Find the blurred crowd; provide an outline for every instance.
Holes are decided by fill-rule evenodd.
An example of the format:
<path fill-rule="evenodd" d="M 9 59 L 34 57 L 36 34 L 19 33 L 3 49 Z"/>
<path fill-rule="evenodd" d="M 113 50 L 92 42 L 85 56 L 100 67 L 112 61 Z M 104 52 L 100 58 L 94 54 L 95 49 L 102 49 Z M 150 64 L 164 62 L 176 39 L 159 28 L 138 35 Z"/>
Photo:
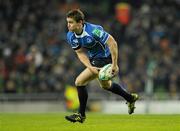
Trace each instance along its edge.
<path fill-rule="evenodd" d="M 93 23 L 102 25 L 106 31 L 113 35 L 117 41 L 119 46 L 119 64 L 120 70 L 119 74 L 120 80 L 126 83 L 129 91 L 134 92 L 144 92 L 146 84 L 148 79 L 152 79 L 154 83 L 154 92 L 168 92 L 171 97 L 176 97 L 180 90 L 180 58 L 179 60 L 180 52 L 180 19 L 179 7 L 180 3 L 178 0 L 163 0 L 159 1 L 153 0 L 147 0 L 143 1 L 139 0 L 135 2 L 127 1 L 129 9 L 129 19 L 127 23 L 122 23 L 117 18 L 115 8 L 119 2 L 115 0 L 113 1 L 104 0 L 100 1 L 88 0 L 84 2 L 81 0 L 54 0 L 50 1 L 46 0 L 35 1 L 25 0 L 0 0 L 0 84 L 0 93 L 29 93 L 52 92 L 61 92 L 65 90 L 66 85 L 74 85 L 74 78 L 85 68 L 76 57 L 76 55 L 66 41 L 66 34 L 67 30 L 66 25 L 66 12 L 72 8 L 81 8 L 84 12 L 86 16 L 86 20 Z M 151 70 L 152 63 L 154 66 L 152 75 L 148 75 L 148 71 Z M 91 91 L 96 91 L 96 88 L 92 88 Z"/>

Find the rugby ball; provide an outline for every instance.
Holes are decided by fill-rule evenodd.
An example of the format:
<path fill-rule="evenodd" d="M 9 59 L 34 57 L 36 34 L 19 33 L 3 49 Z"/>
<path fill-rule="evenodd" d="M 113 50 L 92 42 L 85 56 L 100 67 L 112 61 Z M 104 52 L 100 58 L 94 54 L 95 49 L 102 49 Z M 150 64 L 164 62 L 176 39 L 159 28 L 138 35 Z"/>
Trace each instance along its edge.
<path fill-rule="evenodd" d="M 112 78 L 111 69 L 111 65 L 113 64 L 108 64 L 104 66 L 100 69 L 99 74 L 99 79 L 102 80 L 110 80 Z"/>

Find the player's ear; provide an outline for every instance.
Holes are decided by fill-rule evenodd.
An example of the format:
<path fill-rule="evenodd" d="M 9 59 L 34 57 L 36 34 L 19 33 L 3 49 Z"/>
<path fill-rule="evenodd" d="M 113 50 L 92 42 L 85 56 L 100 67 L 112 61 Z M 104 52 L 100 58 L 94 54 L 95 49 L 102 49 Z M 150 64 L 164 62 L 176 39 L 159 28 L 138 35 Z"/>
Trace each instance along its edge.
<path fill-rule="evenodd" d="M 83 24 L 83 20 L 79 20 L 79 23 L 82 24 Z"/>

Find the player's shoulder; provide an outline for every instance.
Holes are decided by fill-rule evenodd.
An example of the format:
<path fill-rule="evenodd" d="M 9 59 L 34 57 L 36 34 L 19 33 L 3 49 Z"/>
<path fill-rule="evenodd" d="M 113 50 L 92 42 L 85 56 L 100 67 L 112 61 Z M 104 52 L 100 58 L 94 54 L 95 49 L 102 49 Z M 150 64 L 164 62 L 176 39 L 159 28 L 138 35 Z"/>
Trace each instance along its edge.
<path fill-rule="evenodd" d="M 92 31 L 95 29 L 100 29 L 104 28 L 100 25 L 87 22 L 84 24 L 88 27 L 86 28 Z"/>
<path fill-rule="evenodd" d="M 69 38 L 73 37 L 74 33 L 70 31 L 68 31 L 67 34 L 67 38 Z"/>
<path fill-rule="evenodd" d="M 96 37 L 96 34 L 103 34 L 103 30 L 102 26 L 99 25 L 86 22 L 86 31 L 94 37 Z"/>
<path fill-rule="evenodd" d="M 67 34 L 67 39 L 70 43 L 71 41 L 74 37 L 74 33 L 70 31 L 68 31 Z"/>
<path fill-rule="evenodd" d="M 87 32 L 91 32 L 88 34 L 90 34 L 95 38 L 102 38 L 103 35 L 105 31 L 104 31 L 102 26 L 94 24 L 88 23 L 87 24 L 87 29 L 88 31 L 88 27 L 90 31 Z"/>
<path fill-rule="evenodd" d="M 69 31 L 67 33 L 66 39 L 69 44 L 72 44 L 74 39 L 75 39 L 75 36 L 73 32 Z"/>

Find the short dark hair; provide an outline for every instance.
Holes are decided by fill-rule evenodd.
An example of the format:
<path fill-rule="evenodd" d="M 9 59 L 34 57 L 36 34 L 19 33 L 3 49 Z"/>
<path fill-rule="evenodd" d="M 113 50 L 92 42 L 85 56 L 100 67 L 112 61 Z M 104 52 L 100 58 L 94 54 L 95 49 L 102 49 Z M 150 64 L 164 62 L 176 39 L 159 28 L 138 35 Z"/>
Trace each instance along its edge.
<path fill-rule="evenodd" d="M 79 9 L 72 9 L 74 10 L 70 10 L 66 15 L 66 17 L 73 18 L 76 22 L 80 22 L 78 21 L 82 20 L 84 24 L 84 13 Z"/>

